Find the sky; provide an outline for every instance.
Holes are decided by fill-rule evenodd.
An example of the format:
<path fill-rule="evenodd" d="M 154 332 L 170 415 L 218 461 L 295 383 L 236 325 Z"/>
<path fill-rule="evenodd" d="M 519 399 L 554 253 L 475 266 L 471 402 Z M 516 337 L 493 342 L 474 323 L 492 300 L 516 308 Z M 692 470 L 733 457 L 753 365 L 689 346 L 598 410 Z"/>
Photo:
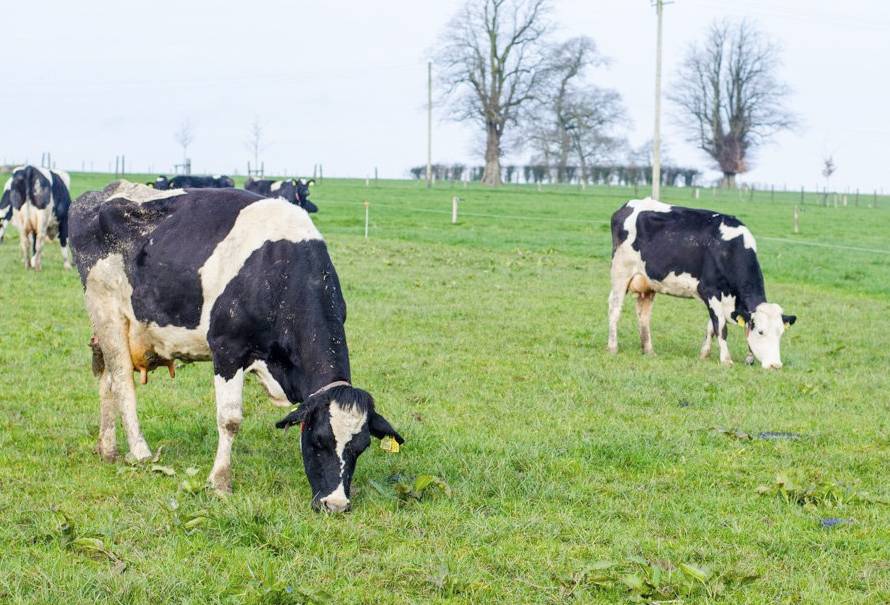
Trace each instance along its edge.
<path fill-rule="evenodd" d="M 372 177 L 376 168 L 381 178 L 405 178 L 409 167 L 426 163 L 426 66 L 460 0 L 385 0 L 211 2 L 206 0 L 106 1 L 35 1 L 5 4 L 0 49 L 0 95 L 5 117 L 0 140 L 0 162 L 39 162 L 42 152 L 50 152 L 58 168 L 109 170 L 116 155 L 125 155 L 128 171 L 170 172 L 183 155 L 174 135 L 184 121 L 191 122 L 195 138 L 189 150 L 194 173 L 244 173 L 251 155 L 247 143 L 252 122 L 259 121 L 264 130 L 262 156 L 267 173 L 308 175 L 319 162 L 326 176 Z M 890 4 L 882 0 L 676 0 L 664 9 L 664 88 L 669 91 L 689 42 L 700 39 L 713 19 L 748 17 L 782 46 L 781 76 L 794 91 L 788 102 L 801 124 L 757 152 L 743 181 L 792 188 L 825 186 L 821 171 L 824 158 L 832 155 L 837 166 L 833 188 L 890 191 L 888 97 L 890 93 Z M 648 0 L 554 0 L 555 40 L 583 34 L 592 37 L 611 64 L 590 72 L 589 82 L 619 90 L 628 109 L 628 139 L 636 147 L 651 139 L 654 112 L 655 12 Z M 448 121 L 439 107 L 433 123 L 433 161 L 481 164 L 477 133 L 468 125 Z M 708 159 L 685 140 L 665 103 L 663 139 L 674 163 L 709 169 Z M 525 152 L 511 152 L 506 161 L 522 162 Z"/>

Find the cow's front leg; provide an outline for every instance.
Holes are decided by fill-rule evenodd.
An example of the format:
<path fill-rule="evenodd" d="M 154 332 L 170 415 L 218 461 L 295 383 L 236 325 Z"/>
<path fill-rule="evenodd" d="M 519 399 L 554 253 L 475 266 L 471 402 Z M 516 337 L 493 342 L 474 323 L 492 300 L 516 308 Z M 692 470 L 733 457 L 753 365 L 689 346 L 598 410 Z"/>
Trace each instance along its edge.
<path fill-rule="evenodd" d="M 713 330 L 717 337 L 720 354 L 720 363 L 728 367 L 733 365 L 733 363 L 727 342 L 727 323 L 720 300 L 716 297 L 708 297 L 708 308 L 713 325 Z"/>
<path fill-rule="evenodd" d="M 213 467 L 207 480 L 215 490 L 226 493 L 231 492 L 231 453 L 233 441 L 242 421 L 242 405 L 244 374 L 243 369 L 238 369 L 234 375 L 228 378 L 217 373 L 214 378 L 217 412 L 218 438 L 218 446 Z"/>
<path fill-rule="evenodd" d="M 713 317 L 709 317 L 706 329 L 706 335 L 700 351 L 700 358 L 705 359 L 709 356 L 712 346 L 712 339 L 714 335 L 715 327 L 715 321 Z"/>
<path fill-rule="evenodd" d="M 61 245 L 61 254 L 62 256 L 64 269 L 69 270 L 73 267 L 72 266 L 70 260 L 70 256 L 69 249 L 67 245 Z"/>
<path fill-rule="evenodd" d="M 636 308 L 642 352 L 645 354 L 654 354 L 651 333 L 651 316 L 655 293 L 649 292 L 644 294 L 638 294 L 636 304 Z"/>

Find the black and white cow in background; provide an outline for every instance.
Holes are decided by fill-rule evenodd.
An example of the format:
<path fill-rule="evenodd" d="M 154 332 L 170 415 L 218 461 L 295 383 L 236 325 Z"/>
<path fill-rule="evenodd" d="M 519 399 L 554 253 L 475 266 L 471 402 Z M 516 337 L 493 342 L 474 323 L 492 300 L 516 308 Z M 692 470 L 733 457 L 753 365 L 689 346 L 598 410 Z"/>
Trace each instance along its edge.
<path fill-rule="evenodd" d="M 99 452 L 106 460 L 116 457 L 115 416 L 121 412 L 130 452 L 141 461 L 152 456 L 138 423 L 133 372 L 138 371 L 144 384 L 149 371 L 165 365 L 173 375 L 173 360 L 213 361 L 219 441 L 215 461 L 208 480 L 218 491 L 231 490 L 230 458 L 233 441 L 242 421 L 242 392 L 245 374 L 255 373 L 276 405 L 301 404 L 276 425 L 281 429 L 300 423 L 303 463 L 313 494 L 313 507 L 336 512 L 348 510 L 351 480 L 358 456 L 368 447 L 372 436 L 404 440 L 376 410 L 372 395 L 352 386 L 345 332 L 346 305 L 324 241 L 305 211 L 281 199 L 268 199 L 239 189 L 158 190 L 124 181 L 110 184 L 103 192 L 88 192 L 74 202 L 71 218 L 72 249 L 85 291 L 85 301 L 93 328 L 94 370 L 99 374 L 100 414 Z"/>
<path fill-rule="evenodd" d="M 745 325 L 749 352 L 747 363 L 759 360 L 763 368 L 781 368 L 780 341 L 785 329 L 796 321 L 796 316 L 784 315 L 780 305 L 767 302 L 762 274 L 756 253 L 756 243 L 750 231 L 737 218 L 711 211 L 674 206 L 648 199 L 630 201 L 613 214 L 611 222 L 613 249 L 609 303 L 609 351 L 617 352 L 617 328 L 624 297 L 629 290 L 635 293 L 641 343 L 644 353 L 653 353 L 650 326 L 651 312 L 655 294 L 662 293 L 685 298 L 697 298 L 705 303 L 710 317 L 700 357 L 705 358 L 710 354 L 712 338 L 716 333 L 720 350 L 720 362 L 730 366 L 732 362 L 726 339 L 728 321 Z"/>
<path fill-rule="evenodd" d="M 156 189 L 165 190 L 183 188 L 234 188 L 235 184 L 233 179 L 224 175 L 205 176 L 179 175 L 168 179 L 166 176 L 158 176 L 155 181 L 146 184 Z"/>
<path fill-rule="evenodd" d="M 303 208 L 310 213 L 318 212 L 317 206 L 309 200 L 310 186 L 314 183 L 314 179 L 289 179 L 276 181 L 269 179 L 254 179 L 250 176 L 245 183 L 244 189 L 268 197 L 281 197 Z"/>
<path fill-rule="evenodd" d="M 68 250 L 68 212 L 71 202 L 69 190 L 70 178 L 67 173 L 29 165 L 15 168 L 6 183 L 0 202 L 0 242 L 10 222 L 19 230 L 20 245 L 25 266 L 39 271 L 42 266 L 42 251 L 45 241 L 59 238 L 65 269 L 71 269 Z"/>

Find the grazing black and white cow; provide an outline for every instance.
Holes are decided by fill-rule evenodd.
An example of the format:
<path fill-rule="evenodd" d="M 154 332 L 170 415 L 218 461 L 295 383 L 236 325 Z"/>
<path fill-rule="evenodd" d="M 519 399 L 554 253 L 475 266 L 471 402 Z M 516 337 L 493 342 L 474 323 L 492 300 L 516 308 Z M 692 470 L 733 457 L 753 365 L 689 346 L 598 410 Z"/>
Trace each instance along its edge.
<path fill-rule="evenodd" d="M 166 176 L 160 176 L 156 178 L 154 182 L 146 184 L 160 190 L 166 190 L 184 188 L 234 188 L 235 184 L 233 179 L 224 175 L 205 176 L 179 175 L 168 179 Z"/>
<path fill-rule="evenodd" d="M 6 184 L 0 202 L 0 242 L 5 234 L 8 224 L 12 223 L 18 229 L 20 236 L 20 245 L 25 266 L 39 271 L 42 266 L 42 252 L 44 244 L 47 240 L 59 238 L 65 269 L 71 269 L 68 250 L 68 213 L 71 202 L 69 190 L 70 178 L 67 173 L 28 165 L 15 168 Z"/>
<path fill-rule="evenodd" d="M 749 352 L 747 363 L 759 360 L 763 368 L 781 368 L 780 341 L 785 329 L 796 321 L 796 316 L 784 315 L 780 305 L 767 302 L 762 274 L 756 253 L 756 243 L 750 231 L 737 218 L 711 211 L 674 206 L 648 199 L 630 201 L 613 214 L 611 222 L 613 249 L 609 303 L 609 351 L 617 352 L 617 328 L 624 297 L 628 291 L 635 292 L 641 342 L 644 353 L 653 353 L 650 325 L 651 314 L 655 293 L 661 293 L 704 301 L 710 317 L 700 357 L 710 355 L 712 336 L 717 335 L 722 363 L 730 366 L 732 362 L 726 339 L 728 322 L 733 321 L 745 326 Z"/>
<path fill-rule="evenodd" d="M 281 197 L 303 208 L 310 213 L 318 212 L 317 206 L 309 200 L 310 186 L 314 183 L 314 179 L 289 179 L 276 181 L 269 179 L 254 179 L 250 176 L 245 183 L 244 189 L 266 196 Z"/>
<path fill-rule="evenodd" d="M 94 369 L 99 375 L 100 413 L 99 453 L 108 460 L 116 456 L 115 417 L 120 410 L 131 454 L 141 461 L 152 456 L 137 420 L 133 373 L 138 371 L 144 384 L 150 370 L 166 365 L 172 374 L 174 360 L 213 361 L 219 442 L 215 460 L 208 482 L 219 491 L 231 490 L 230 458 L 233 441 L 242 421 L 242 393 L 245 374 L 255 373 L 276 405 L 301 404 L 276 425 L 282 429 L 300 423 L 304 467 L 312 490 L 314 508 L 339 512 L 349 508 L 350 485 L 358 456 L 369 446 L 371 436 L 404 440 L 376 410 L 372 395 L 352 386 L 345 332 L 346 306 L 325 242 L 305 211 L 281 199 L 269 199 L 238 189 L 157 190 L 138 184 L 116 181 L 101 192 L 88 192 L 74 202 L 71 219 L 72 244 L 93 329 Z"/>

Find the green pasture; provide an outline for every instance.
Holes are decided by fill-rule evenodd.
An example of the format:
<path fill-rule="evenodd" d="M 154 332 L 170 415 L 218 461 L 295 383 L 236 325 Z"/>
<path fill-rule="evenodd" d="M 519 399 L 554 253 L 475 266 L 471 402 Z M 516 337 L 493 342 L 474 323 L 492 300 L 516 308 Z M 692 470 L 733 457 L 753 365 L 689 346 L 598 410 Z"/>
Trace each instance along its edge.
<path fill-rule="evenodd" d="M 360 459 L 353 485 L 353 512 L 339 516 L 314 513 L 300 459 L 298 434 L 273 428 L 285 412 L 271 406 L 256 380 L 248 379 L 244 422 L 234 445 L 232 496 L 221 498 L 202 489 L 217 447 L 212 372 L 207 363 L 179 367 L 175 381 L 158 371 L 137 391 L 142 427 L 153 451 L 163 446 L 155 467 L 101 462 L 94 451 L 98 428 L 98 387 L 90 371 L 89 328 L 76 271 L 63 272 L 58 244 L 47 245 L 42 273 L 24 272 L 14 229 L 0 250 L 0 603 L 731 603 L 888 603 L 890 593 L 890 198 L 825 208 L 813 193 L 802 207 L 799 234 L 792 233 L 792 211 L 800 193 L 719 193 L 669 189 L 664 201 L 730 212 L 746 222 L 756 237 L 769 298 L 799 319 L 783 340 L 783 370 L 775 372 L 744 366 L 743 330 L 731 326 L 732 369 L 697 357 L 708 316 L 700 303 L 657 296 L 653 317 L 654 357 L 640 355 L 632 300 L 625 303 L 618 356 L 606 353 L 610 214 L 634 193 L 629 189 L 514 186 L 493 189 L 410 182 L 326 180 L 312 190 L 320 212 L 312 218 L 325 236 L 345 291 L 354 383 L 374 394 L 380 410 L 408 440 L 399 454 L 387 454 L 375 445 Z M 74 173 L 73 194 L 106 185 L 109 175 Z M 426 474 L 443 480 L 415 497 L 405 493 Z M 451 225 L 451 196 L 461 196 L 459 224 Z M 364 199 L 369 202 L 369 239 L 364 238 Z"/>

